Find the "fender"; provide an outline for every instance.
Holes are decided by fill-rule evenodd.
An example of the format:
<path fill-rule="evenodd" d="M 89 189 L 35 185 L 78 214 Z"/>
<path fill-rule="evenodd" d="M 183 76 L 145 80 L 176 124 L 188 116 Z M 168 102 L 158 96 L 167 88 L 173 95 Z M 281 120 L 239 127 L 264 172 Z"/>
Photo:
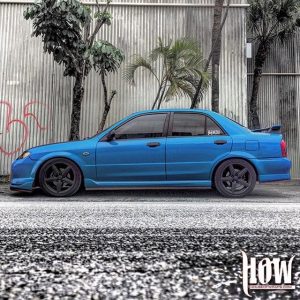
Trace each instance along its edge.
<path fill-rule="evenodd" d="M 238 158 L 248 160 L 254 167 L 257 171 L 257 168 L 255 164 L 252 160 L 256 158 L 255 156 L 249 153 L 241 151 L 233 151 L 231 152 L 226 154 L 219 157 L 218 158 L 214 163 L 210 173 L 210 179 L 213 180 L 213 178 L 212 177 L 216 167 L 221 163 L 226 160 L 233 158 Z"/>
<path fill-rule="evenodd" d="M 31 172 L 31 177 L 34 178 L 37 173 L 39 169 L 44 163 L 50 159 L 55 158 L 65 158 L 70 160 L 77 164 L 81 171 L 85 179 L 86 178 L 95 178 L 96 176 L 95 157 L 95 153 L 91 153 L 90 157 L 87 160 L 86 158 L 76 154 L 68 152 L 61 152 L 57 151 L 59 152 L 52 152 L 42 156 L 42 157 L 38 158 L 38 160 L 35 164 Z"/>

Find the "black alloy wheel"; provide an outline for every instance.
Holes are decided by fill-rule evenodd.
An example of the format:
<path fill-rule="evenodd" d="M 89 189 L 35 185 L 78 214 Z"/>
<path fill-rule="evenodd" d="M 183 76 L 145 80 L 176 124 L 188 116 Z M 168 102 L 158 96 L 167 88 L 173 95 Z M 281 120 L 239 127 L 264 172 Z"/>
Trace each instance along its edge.
<path fill-rule="evenodd" d="M 242 159 L 230 159 L 220 164 L 218 168 L 215 173 L 214 180 L 215 186 L 217 190 L 222 196 L 236 198 L 244 197 L 252 192 L 255 186 L 256 182 L 256 173 L 252 165 L 246 161 Z"/>
<path fill-rule="evenodd" d="M 82 179 L 81 173 L 77 165 L 71 161 L 67 159 L 61 158 L 56 158 L 48 161 L 43 165 L 39 173 L 39 180 L 40 186 L 45 193 L 52 196 L 59 197 L 71 196 L 75 194 L 79 189 L 81 185 Z"/>

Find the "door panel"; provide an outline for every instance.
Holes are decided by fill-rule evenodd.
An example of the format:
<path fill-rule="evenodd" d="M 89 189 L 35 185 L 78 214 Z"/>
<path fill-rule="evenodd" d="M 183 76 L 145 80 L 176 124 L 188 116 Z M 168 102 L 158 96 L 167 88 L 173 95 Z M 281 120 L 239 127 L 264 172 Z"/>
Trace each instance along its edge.
<path fill-rule="evenodd" d="M 99 181 L 141 181 L 162 180 L 166 180 L 165 169 L 165 149 L 166 137 L 161 138 L 128 140 L 119 140 L 107 142 L 99 142 L 97 146 L 97 175 Z M 148 145 L 149 143 L 158 144 L 159 142 L 159 145 L 153 147 Z"/>
<path fill-rule="evenodd" d="M 232 143 L 231 137 L 227 136 L 201 136 L 203 137 L 179 138 L 175 138 L 171 137 L 167 138 L 166 147 L 166 160 L 167 180 L 209 180 L 211 169 L 217 158 L 230 152 Z M 227 142 L 224 144 L 215 144 L 215 141 L 222 141 L 220 140 Z"/>
<path fill-rule="evenodd" d="M 167 117 L 167 113 L 149 113 L 151 114 L 140 115 L 126 122 L 113 130 L 115 139 L 111 141 L 103 140 L 98 143 L 96 153 L 97 175 L 98 181 L 115 182 L 124 182 L 151 181 L 166 180 L 165 160 Z"/>
<path fill-rule="evenodd" d="M 211 118 L 203 114 L 197 113 L 174 113 L 171 119 L 171 125 L 169 131 L 169 135 L 166 142 L 166 166 L 167 180 L 210 180 L 210 175 L 212 167 L 218 158 L 225 155 L 231 151 L 232 143 L 232 139 Z"/>

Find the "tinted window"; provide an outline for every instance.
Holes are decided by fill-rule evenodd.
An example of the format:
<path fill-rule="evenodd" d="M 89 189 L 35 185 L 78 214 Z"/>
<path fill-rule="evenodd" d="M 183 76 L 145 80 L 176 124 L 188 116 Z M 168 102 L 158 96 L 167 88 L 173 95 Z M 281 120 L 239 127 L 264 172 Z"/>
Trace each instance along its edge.
<path fill-rule="evenodd" d="M 130 139 L 145 138 L 162 137 L 163 135 L 164 124 L 166 119 L 167 114 L 148 114 L 150 115 L 145 115 L 137 117 L 129 121 L 125 124 L 120 127 L 115 131 L 116 135 L 116 139 Z"/>
<path fill-rule="evenodd" d="M 207 135 L 223 135 L 224 133 L 223 131 L 214 121 L 207 117 L 206 124 Z"/>
<path fill-rule="evenodd" d="M 185 114 L 179 113 L 181 114 L 174 114 L 172 136 L 198 136 L 205 135 L 205 116 L 200 114 Z"/>
<path fill-rule="evenodd" d="M 191 136 L 214 135 L 223 135 L 224 133 L 220 127 L 212 120 L 204 115 L 191 113 L 187 114 L 182 113 L 174 114 L 172 136 Z"/>

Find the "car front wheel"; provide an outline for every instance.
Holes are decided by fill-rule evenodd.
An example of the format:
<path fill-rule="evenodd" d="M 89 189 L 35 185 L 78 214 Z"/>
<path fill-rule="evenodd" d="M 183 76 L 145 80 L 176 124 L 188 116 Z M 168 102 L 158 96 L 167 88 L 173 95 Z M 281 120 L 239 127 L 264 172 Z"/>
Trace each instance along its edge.
<path fill-rule="evenodd" d="M 51 196 L 60 197 L 71 196 L 75 194 L 79 189 L 81 185 L 82 178 L 81 173 L 77 165 L 71 161 L 67 159 L 61 158 L 56 158 L 48 161 L 43 165 L 39 173 L 39 181 L 41 189 L 47 194 Z"/>
<path fill-rule="evenodd" d="M 217 190 L 222 196 L 236 198 L 244 197 L 252 192 L 255 186 L 256 182 L 256 173 L 254 169 L 251 164 L 244 160 L 240 159 L 230 159 L 220 164 L 215 173 L 214 180 L 215 186 Z"/>

